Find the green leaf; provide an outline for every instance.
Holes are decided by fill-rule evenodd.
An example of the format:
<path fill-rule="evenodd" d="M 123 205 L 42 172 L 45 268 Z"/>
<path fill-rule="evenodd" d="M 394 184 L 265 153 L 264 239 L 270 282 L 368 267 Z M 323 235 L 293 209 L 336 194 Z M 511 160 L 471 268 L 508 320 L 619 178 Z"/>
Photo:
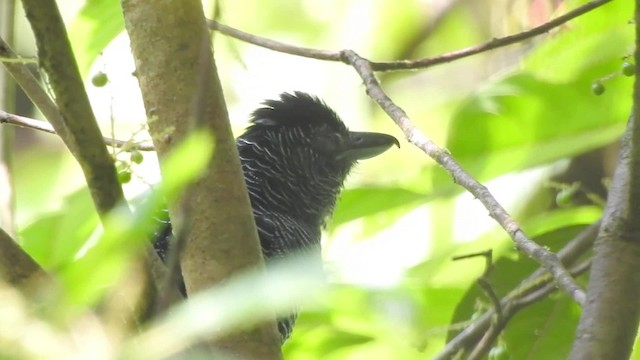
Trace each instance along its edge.
<path fill-rule="evenodd" d="M 119 34 L 124 30 L 124 21 L 119 0 L 87 0 L 82 8 L 71 24 L 68 31 L 70 40 L 73 47 L 76 58 L 80 71 L 83 76 L 87 75 L 91 65 L 107 45 Z"/>
<path fill-rule="evenodd" d="M 569 83 L 557 84 L 537 79 L 530 74 L 522 73 L 507 77 L 471 99 L 455 116 L 450 133 L 448 148 L 465 169 L 480 179 L 489 179 L 498 175 L 547 163 L 563 158 L 573 156 L 613 141 L 622 134 L 631 104 L 628 89 L 623 89 L 621 84 L 610 84 L 610 93 L 618 93 L 619 99 L 612 101 L 603 96 L 596 98 L 588 95 L 593 76 L 586 76 Z"/>
<path fill-rule="evenodd" d="M 510 359 L 566 359 L 571 347 L 580 315 L 580 309 L 578 305 L 566 296 L 553 295 L 547 299 L 539 302 L 527 308 L 512 320 L 502 335 L 503 342 L 506 346 L 506 351 Z"/>
<path fill-rule="evenodd" d="M 607 144 L 618 138 L 623 131 L 631 106 L 632 79 L 617 75 L 603 82 L 608 91 L 598 97 L 591 95 L 590 89 L 593 82 L 619 71 L 624 56 L 629 54 L 633 44 L 633 27 L 627 23 L 632 13 L 631 4 L 624 2 L 612 2 L 572 22 L 544 40 L 532 44 L 532 50 L 524 59 L 520 70 L 497 79 L 479 89 L 455 112 L 449 129 L 447 147 L 464 168 L 481 181 L 487 180 L 506 173 L 524 169 L 570 157 Z M 430 169 L 435 188 L 445 188 L 450 182 L 450 176 Z M 580 2 L 573 2 L 576 7 Z"/>
<path fill-rule="evenodd" d="M 96 228 L 99 220 L 88 189 L 83 188 L 65 197 L 62 208 L 56 211 L 40 217 L 34 222 L 20 230 L 19 235 L 22 247 L 42 266 L 46 269 L 55 269 L 71 262 Z"/>
<path fill-rule="evenodd" d="M 579 206 L 581 207 L 565 208 L 560 209 L 550 212 L 544 213 L 528 220 L 523 224 L 523 228 L 529 236 L 539 236 L 567 227 L 578 225 L 586 225 L 594 223 L 602 216 L 602 208 L 595 206 Z"/>
<path fill-rule="evenodd" d="M 524 59 L 524 69 L 538 78 L 558 83 L 565 83 L 573 81 L 583 75 L 600 71 L 596 76 L 604 76 L 619 70 L 625 55 L 631 55 L 634 37 L 634 27 L 629 21 L 633 15 L 633 2 L 617 2 L 613 1 L 589 13 L 579 17 L 559 29 L 556 33 L 549 36 L 538 44 L 536 49 Z M 573 0 L 566 6 L 573 8 L 584 4 L 583 0 Z"/>

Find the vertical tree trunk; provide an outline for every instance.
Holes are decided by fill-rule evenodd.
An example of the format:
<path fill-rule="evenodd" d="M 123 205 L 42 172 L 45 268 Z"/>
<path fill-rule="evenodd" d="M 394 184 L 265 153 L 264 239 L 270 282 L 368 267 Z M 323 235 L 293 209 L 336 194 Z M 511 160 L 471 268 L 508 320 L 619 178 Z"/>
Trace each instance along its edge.
<path fill-rule="evenodd" d="M 210 132 L 215 140 L 214 154 L 203 177 L 189 188 L 181 203 L 170 205 L 171 216 L 176 221 L 182 208 L 188 219 L 173 222 L 177 225 L 188 224 L 184 229 L 173 229 L 187 241 L 180 261 L 188 293 L 194 293 L 221 282 L 238 271 L 257 265 L 264 266 L 253 218 L 220 84 L 212 54 L 209 36 L 201 3 L 195 0 L 168 0 L 164 1 L 122 0 L 126 28 L 131 40 L 131 46 L 136 63 L 137 73 L 149 121 L 149 129 L 161 162 L 169 150 L 195 130 Z M 281 359 L 278 339 L 274 321 L 257 328 L 230 336 L 223 340 L 211 339 L 210 344 L 237 355 L 252 359 Z M 162 173 L 165 178 L 173 174 Z"/>

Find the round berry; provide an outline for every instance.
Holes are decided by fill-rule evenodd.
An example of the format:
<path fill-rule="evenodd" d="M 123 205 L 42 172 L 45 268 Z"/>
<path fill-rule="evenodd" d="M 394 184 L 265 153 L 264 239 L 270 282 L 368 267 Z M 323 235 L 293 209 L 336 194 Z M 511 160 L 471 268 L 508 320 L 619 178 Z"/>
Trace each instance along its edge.
<path fill-rule="evenodd" d="M 622 65 L 622 73 L 626 76 L 633 76 L 635 73 L 635 66 L 633 63 L 627 62 L 625 61 Z"/>
<path fill-rule="evenodd" d="M 144 159 L 143 155 L 140 151 L 136 150 L 132 150 L 130 154 L 130 158 L 131 162 L 138 164 L 140 164 L 143 160 Z"/>
<path fill-rule="evenodd" d="M 603 84 L 599 81 L 597 81 L 591 84 L 591 90 L 593 94 L 598 96 L 603 94 L 605 92 L 605 88 Z"/>
<path fill-rule="evenodd" d="M 565 190 L 561 190 L 563 191 L 559 191 L 556 195 L 556 202 L 557 206 L 562 208 L 571 206 L 573 202 L 573 192 Z"/>
<path fill-rule="evenodd" d="M 93 85 L 96 87 L 103 87 L 107 84 L 108 80 L 108 77 L 106 73 L 102 72 L 98 72 L 93 76 L 91 80 Z"/>
<path fill-rule="evenodd" d="M 121 184 L 125 184 L 131 181 L 132 175 L 130 171 L 122 171 L 118 172 L 118 180 Z"/>

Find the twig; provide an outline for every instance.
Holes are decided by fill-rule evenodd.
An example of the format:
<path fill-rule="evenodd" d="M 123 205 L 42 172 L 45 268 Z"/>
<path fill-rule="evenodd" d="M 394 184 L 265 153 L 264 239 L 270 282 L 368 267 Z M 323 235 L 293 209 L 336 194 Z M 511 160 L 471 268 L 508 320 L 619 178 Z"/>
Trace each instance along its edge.
<path fill-rule="evenodd" d="M 511 318 L 518 312 L 526 307 L 543 300 L 549 295 L 558 289 L 552 281 L 546 281 L 545 285 L 530 293 L 507 303 L 502 313 L 501 318 L 498 318 L 496 322 L 491 324 L 488 330 L 476 345 L 466 360 L 471 360 L 482 359 L 489 351 L 500 334 L 506 327 Z M 573 268 L 569 272 L 574 276 L 578 276 L 588 271 L 591 264 L 591 259 L 588 259 Z"/>
<path fill-rule="evenodd" d="M 462 349 L 470 348 L 478 339 L 490 330 L 491 322 L 494 312 L 493 308 L 488 310 L 480 316 L 471 324 L 465 327 L 461 332 L 448 342 L 439 354 L 433 360 L 442 360 L 451 358 Z M 517 299 L 523 299 L 534 292 L 544 287 L 549 287 L 549 292 L 557 289 L 551 278 L 545 270 L 541 268 L 535 271 L 506 296 L 501 301 L 504 311 L 503 318 L 509 319 L 511 310 L 509 307 L 513 306 Z M 568 265 L 574 262 L 592 247 L 598 232 L 600 222 L 597 222 L 584 230 L 570 241 L 565 247 L 558 251 L 558 255 L 563 262 Z M 573 270 L 579 270 L 583 272 L 581 268 L 577 267 Z M 544 294 L 542 291 L 539 296 Z"/>
<path fill-rule="evenodd" d="M 488 352 L 491 348 L 495 341 L 506 326 L 515 313 L 511 306 L 507 305 L 505 309 L 505 313 L 502 318 L 491 324 L 488 331 L 484 333 L 484 334 L 480 340 L 476 345 L 473 350 L 466 359 L 471 360 L 482 359 Z"/>
<path fill-rule="evenodd" d="M 540 288 L 532 292 L 514 300 L 513 305 L 519 310 L 525 307 L 537 302 L 541 300 L 556 290 L 557 289 L 554 283 L 548 282 L 547 284 Z M 571 269 L 571 273 L 577 276 L 582 274 L 589 270 L 591 263 L 591 259 L 589 258 Z"/>
<path fill-rule="evenodd" d="M 491 50 L 511 45 L 548 32 L 553 29 L 560 26 L 573 19 L 605 4 L 613 0 L 594 0 L 576 8 L 548 22 L 526 31 L 499 38 L 495 38 L 484 43 L 432 57 L 415 60 L 410 60 L 370 62 L 372 71 L 392 71 L 426 68 L 436 65 L 450 62 Z M 292 55 L 329 61 L 342 61 L 341 51 L 321 50 L 295 46 L 247 33 L 215 21 L 209 20 L 207 26 L 223 34 L 251 44 L 272 50 Z"/>
<path fill-rule="evenodd" d="M 505 319 L 501 302 L 490 283 L 488 277 L 493 268 L 492 253 L 491 249 L 483 252 L 454 257 L 453 260 L 467 259 L 473 257 L 481 256 L 485 258 L 485 268 L 481 277 L 476 281 L 485 294 L 490 300 L 496 317 L 495 322 L 492 322 L 490 328 L 479 342 L 473 352 L 467 358 L 473 360 L 480 359 L 493 342 L 493 341 L 502 330 L 507 322 Z"/>
<path fill-rule="evenodd" d="M 216 30 L 223 34 L 231 37 L 254 45 L 283 53 L 304 57 L 330 61 L 341 61 L 340 52 L 308 48 L 295 46 L 244 32 L 213 20 L 207 20 L 207 24 L 211 29 Z"/>
<path fill-rule="evenodd" d="M 38 81 L 30 71 L 28 67 L 21 61 L 11 62 L 6 59 L 12 59 L 21 60 L 7 43 L 0 37 L 0 58 L 3 58 L 2 63 L 6 69 L 29 98 L 56 130 L 59 136 L 64 139 L 69 135 L 61 115 L 56 105 L 40 85 Z"/>
<path fill-rule="evenodd" d="M 0 226 L 10 235 L 15 234 L 15 216 L 16 200 L 14 182 L 14 168 L 15 163 L 12 152 L 14 141 L 14 129 L 6 128 L 0 128 Z M 14 12 L 16 7 L 16 1 L 4 1 L 0 3 L 0 37 L 4 37 L 10 39 L 14 38 L 14 30 L 16 17 Z M 15 86 L 9 82 L 9 76 L 7 72 L 0 71 L 0 107 L 7 107 L 11 109 L 15 106 L 16 92 Z"/>
<path fill-rule="evenodd" d="M 502 307 L 500 301 L 492 287 L 489 281 L 488 277 L 493 269 L 492 250 L 486 250 L 486 251 L 475 253 L 458 256 L 453 257 L 452 260 L 456 261 L 480 256 L 485 258 L 485 267 L 482 275 L 477 279 L 477 283 L 484 292 L 491 302 L 497 317 L 497 322 L 502 322 Z"/>
<path fill-rule="evenodd" d="M 57 134 L 53 127 L 48 123 L 43 121 L 8 113 L 4 111 L 0 110 L 0 124 L 7 124 L 36 130 L 52 134 Z M 120 140 L 107 137 L 103 137 L 105 144 L 111 146 L 128 150 L 150 151 L 154 151 L 153 145 L 149 142 L 134 142 L 130 140 Z"/>
<path fill-rule="evenodd" d="M 486 262 L 487 262 L 484 270 L 483 275 L 487 275 L 490 271 L 490 269 L 492 262 L 492 250 L 489 249 L 489 250 L 473 253 L 455 256 L 452 257 L 452 260 L 455 261 L 467 259 L 477 257 L 481 257 L 479 256 L 485 257 Z"/>
<path fill-rule="evenodd" d="M 413 69 L 425 68 L 449 62 L 517 43 L 530 38 L 546 33 L 555 28 L 560 26 L 573 19 L 605 4 L 613 0 L 594 0 L 576 8 L 556 18 L 534 28 L 518 33 L 499 38 L 495 38 L 484 43 L 433 57 L 416 60 L 406 60 L 383 62 L 372 62 L 371 65 L 374 71 L 408 70 Z"/>

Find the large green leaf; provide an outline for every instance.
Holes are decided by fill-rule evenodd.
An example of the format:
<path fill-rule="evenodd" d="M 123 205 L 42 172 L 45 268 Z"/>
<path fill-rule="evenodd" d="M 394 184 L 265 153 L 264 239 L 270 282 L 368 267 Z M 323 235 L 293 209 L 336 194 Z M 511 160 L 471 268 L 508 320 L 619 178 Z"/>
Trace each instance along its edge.
<path fill-rule="evenodd" d="M 65 197 L 60 209 L 42 216 L 19 232 L 22 247 L 42 266 L 46 269 L 55 269 L 72 261 L 98 224 L 98 217 L 89 193 L 88 189 L 83 188 Z"/>
<path fill-rule="evenodd" d="M 632 28 L 626 22 L 631 15 L 630 5 L 623 2 L 615 2 L 598 9 L 598 17 L 592 14 L 583 17 L 547 39 L 525 57 L 523 68 L 485 85 L 474 94 L 454 113 L 449 132 L 447 147 L 464 168 L 482 181 L 510 172 L 520 170 L 572 156 L 606 144 L 616 139 L 622 132 L 631 107 L 631 89 L 633 80 L 622 76 L 615 76 L 605 82 L 606 92 L 600 97 L 590 94 L 590 86 L 593 81 L 619 71 L 624 56 L 629 54 L 632 43 Z M 450 183 L 450 178 L 434 171 L 436 183 Z"/>

